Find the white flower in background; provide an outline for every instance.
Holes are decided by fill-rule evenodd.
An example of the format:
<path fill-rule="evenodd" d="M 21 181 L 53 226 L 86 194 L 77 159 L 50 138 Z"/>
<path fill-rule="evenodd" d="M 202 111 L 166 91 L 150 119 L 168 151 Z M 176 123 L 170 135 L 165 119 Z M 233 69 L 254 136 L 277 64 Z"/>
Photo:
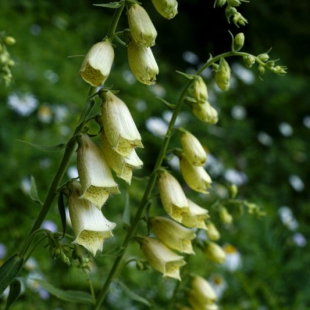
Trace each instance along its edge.
<path fill-rule="evenodd" d="M 240 64 L 241 63 L 234 62 L 232 65 L 232 69 L 235 75 L 245 83 L 248 84 L 253 84 L 255 80 L 255 76 L 253 72 Z"/>
<path fill-rule="evenodd" d="M 15 93 L 14 93 L 8 96 L 8 106 L 17 113 L 21 115 L 22 116 L 28 116 L 36 109 L 38 105 L 38 101 L 33 94 L 25 94 L 19 95 Z"/>
<path fill-rule="evenodd" d="M 186 264 L 182 256 L 178 255 L 171 250 L 165 245 L 157 239 L 149 237 L 144 237 L 141 242 L 141 248 L 149 264 L 156 270 L 163 274 L 163 277 L 171 277 L 177 279 L 181 281 L 179 268 Z"/>
<path fill-rule="evenodd" d="M 187 199 L 185 195 L 181 186 L 175 177 L 173 177 L 167 170 L 161 171 L 159 176 L 158 181 L 159 192 L 162 204 L 164 208 L 168 215 L 169 215 L 174 219 L 179 222 L 181 221 L 184 214 L 189 212 L 189 208 Z"/>
<path fill-rule="evenodd" d="M 47 104 L 40 105 L 37 112 L 38 119 L 43 123 L 50 123 L 52 121 L 52 117 L 53 117 L 51 109 Z"/>
<path fill-rule="evenodd" d="M 227 287 L 227 283 L 221 275 L 215 274 L 210 277 L 209 282 L 216 294 L 218 299 L 220 299 L 222 296 Z"/>
<path fill-rule="evenodd" d="M 289 181 L 290 185 L 294 188 L 294 190 L 299 192 L 303 190 L 304 188 L 304 183 L 299 176 L 295 175 L 290 175 L 289 177 Z"/>
<path fill-rule="evenodd" d="M 291 125 L 287 123 L 283 122 L 279 124 L 279 130 L 282 135 L 286 137 L 288 137 L 292 135 L 293 131 L 293 129 Z"/>
<path fill-rule="evenodd" d="M 310 128 L 310 116 L 305 116 L 303 119 L 303 123 L 305 127 Z"/>
<path fill-rule="evenodd" d="M 264 132 L 259 132 L 257 136 L 258 141 L 262 144 L 266 146 L 270 146 L 273 142 L 273 140 L 271 136 Z"/>
<path fill-rule="evenodd" d="M 292 236 L 293 241 L 297 246 L 302 247 L 306 246 L 307 242 L 307 239 L 302 234 L 297 232 L 298 233 L 294 233 L 293 238 Z"/>
<path fill-rule="evenodd" d="M 21 182 L 21 190 L 25 193 L 23 194 L 27 194 L 27 196 L 30 192 L 31 186 L 31 182 L 30 178 L 26 177 L 24 177 Z"/>
<path fill-rule="evenodd" d="M 122 156 L 128 158 L 130 157 L 132 150 L 136 147 L 144 148 L 143 147 L 140 134 L 137 128 L 129 110 L 125 103 L 111 92 L 112 91 L 108 91 L 101 94 L 102 99 L 103 99 L 101 111 L 102 115 L 102 120 L 106 136 L 112 148 Z"/>
<path fill-rule="evenodd" d="M 7 247 L 4 245 L 6 244 L 0 243 L 0 260 L 4 259 L 6 257 L 7 253 Z"/>
<path fill-rule="evenodd" d="M 84 198 L 88 200 L 98 208 L 100 209 L 108 198 L 110 193 L 119 193 L 118 186 L 115 182 L 105 158 L 101 149 L 94 143 L 92 141 L 87 134 L 81 134 L 78 141 L 79 145 L 77 153 L 77 164 L 81 185 L 83 190 L 80 198 Z"/>
<path fill-rule="evenodd" d="M 104 240 L 113 236 L 112 231 L 116 224 L 107 220 L 103 215 L 101 211 L 90 202 L 86 199 L 80 198 L 82 191 L 81 185 L 76 181 L 74 181 L 69 185 L 70 193 L 68 200 L 69 212 L 73 230 L 77 238 L 72 242 L 81 245 L 84 247 L 95 256 L 98 251 L 102 251 L 103 245 Z"/>
<path fill-rule="evenodd" d="M 185 51 L 182 55 L 183 59 L 189 63 L 194 65 L 198 63 L 199 61 L 199 57 L 194 53 L 190 51 Z"/>
<path fill-rule="evenodd" d="M 238 171 L 234 169 L 227 169 L 224 174 L 224 176 L 225 180 L 229 182 L 238 186 L 239 186 L 246 183 L 247 181 L 247 177 L 245 173 Z"/>
<path fill-rule="evenodd" d="M 157 117 L 151 117 L 146 120 L 146 128 L 153 134 L 162 138 L 164 137 L 166 133 L 168 128 L 168 124 L 161 118 Z"/>
<path fill-rule="evenodd" d="M 41 228 L 47 229 L 48 230 L 54 233 L 57 232 L 58 229 L 57 228 L 56 222 L 55 224 L 53 221 L 49 220 L 44 220 L 41 226 Z"/>
<path fill-rule="evenodd" d="M 278 213 L 282 222 L 286 227 L 292 231 L 295 231 L 298 227 L 299 225 L 296 219 L 293 214 L 292 210 L 288 207 L 287 206 L 283 206 L 279 208 Z"/>
<path fill-rule="evenodd" d="M 225 251 L 226 255 L 226 259 L 222 266 L 226 267 L 229 271 L 233 272 L 240 268 L 242 263 L 241 256 L 237 249 L 233 246 L 229 244 L 227 244 L 223 246 L 223 250 Z"/>
<path fill-rule="evenodd" d="M 155 217 L 150 220 L 150 223 L 153 231 L 156 235 L 164 244 L 170 248 L 181 252 L 189 254 L 195 254 L 192 247 L 191 240 L 196 237 L 195 233 L 191 230 L 184 227 L 170 219 L 162 217 Z"/>
<path fill-rule="evenodd" d="M 247 115 L 246 109 L 242 106 L 238 105 L 234 105 L 236 106 L 232 107 L 231 112 L 232 117 L 237 120 L 242 120 L 246 118 L 246 113 Z"/>

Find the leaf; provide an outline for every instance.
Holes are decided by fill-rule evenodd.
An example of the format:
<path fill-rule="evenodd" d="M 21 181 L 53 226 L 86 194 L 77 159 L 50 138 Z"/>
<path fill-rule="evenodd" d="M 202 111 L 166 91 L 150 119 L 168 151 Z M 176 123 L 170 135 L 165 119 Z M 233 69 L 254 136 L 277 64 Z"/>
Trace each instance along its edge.
<path fill-rule="evenodd" d="M 30 192 L 29 194 L 31 199 L 37 202 L 42 205 L 43 204 L 38 195 L 37 190 L 35 179 L 32 175 L 31 177 L 31 185 Z"/>
<path fill-rule="evenodd" d="M 127 296 L 133 300 L 143 304 L 149 307 L 151 307 L 151 303 L 146 299 L 142 297 L 136 293 L 130 290 L 126 285 L 119 281 L 117 281 L 117 283 L 122 289 Z"/>
<path fill-rule="evenodd" d="M 128 227 L 130 226 L 130 205 L 129 196 L 127 192 L 126 197 L 126 202 L 122 218 L 122 220 L 125 226 Z"/>
<path fill-rule="evenodd" d="M 6 289 L 17 276 L 23 265 L 24 260 L 25 259 L 17 254 L 15 254 L 9 258 L 0 268 L 0 294 Z"/>
<path fill-rule="evenodd" d="M 186 74 L 186 73 L 179 71 L 175 71 L 178 73 L 182 75 L 187 78 L 187 79 L 192 80 L 195 78 L 195 75 Z"/>
<path fill-rule="evenodd" d="M 102 4 L 93 4 L 94 6 L 103 7 L 109 8 L 116 9 L 122 6 L 124 4 L 121 2 L 110 2 L 112 3 Z"/>
<path fill-rule="evenodd" d="M 47 146 L 36 144 L 21 140 L 17 140 L 17 141 L 25 143 L 38 149 L 45 151 L 58 151 L 63 149 L 67 147 L 67 144 L 60 144 L 53 146 Z"/>
<path fill-rule="evenodd" d="M 64 200 L 64 196 L 63 192 L 61 192 L 59 193 L 58 202 L 58 208 L 61 219 L 63 229 L 63 233 L 61 239 L 64 237 L 66 230 L 66 216 Z"/>
<path fill-rule="evenodd" d="M 5 310 L 9 310 L 11 305 L 16 301 L 20 294 L 21 290 L 21 281 L 17 278 L 13 280 L 13 281 L 10 285 L 10 289 L 9 296 L 8 296 Z"/>
<path fill-rule="evenodd" d="M 168 107 L 173 109 L 175 106 L 175 105 L 170 103 L 162 98 L 158 97 L 155 97 L 158 99 L 168 106 Z"/>
<path fill-rule="evenodd" d="M 51 284 L 45 281 L 37 279 L 33 279 L 36 281 L 46 290 L 51 294 L 62 300 L 70 302 L 86 304 L 93 304 L 93 300 L 91 294 L 88 293 L 83 291 L 65 290 L 60 289 L 55 287 Z"/>

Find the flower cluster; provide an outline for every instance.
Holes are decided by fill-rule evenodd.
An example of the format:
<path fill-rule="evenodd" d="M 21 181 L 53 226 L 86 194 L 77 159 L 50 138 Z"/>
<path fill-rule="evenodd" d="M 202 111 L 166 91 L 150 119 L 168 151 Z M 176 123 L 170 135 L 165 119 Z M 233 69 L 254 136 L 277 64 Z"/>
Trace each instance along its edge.
<path fill-rule="evenodd" d="M 0 76 L 3 80 L 5 85 L 8 86 L 10 85 L 12 79 L 11 66 L 12 68 L 15 64 L 11 57 L 10 53 L 8 52 L 7 47 L 15 44 L 15 40 L 13 37 L 5 35 L 5 32 L 0 32 Z"/>

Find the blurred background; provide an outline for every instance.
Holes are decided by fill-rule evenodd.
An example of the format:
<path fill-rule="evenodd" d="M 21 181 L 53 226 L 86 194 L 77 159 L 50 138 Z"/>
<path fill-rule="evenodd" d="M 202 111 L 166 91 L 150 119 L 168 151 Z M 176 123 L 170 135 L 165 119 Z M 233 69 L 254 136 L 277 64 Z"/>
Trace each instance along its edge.
<path fill-rule="evenodd" d="M 238 197 L 259 205 L 266 213 L 266 217 L 258 218 L 233 208 L 228 211 L 235 217 L 232 225 L 221 224 L 217 211 L 209 211 L 221 234 L 220 245 L 229 244 L 233 263 L 220 266 L 204 260 L 198 252 L 191 265 L 191 272 L 197 272 L 211 281 L 218 291 L 221 309 L 310 309 L 310 257 L 308 237 L 310 233 L 310 196 L 308 191 L 310 179 L 310 116 L 308 88 L 310 68 L 310 56 L 308 49 L 310 38 L 309 1 L 265 0 L 242 4 L 240 11 L 249 22 L 246 26 L 238 29 L 235 25 L 227 23 L 223 8 L 213 8 L 213 1 L 197 0 L 179 0 L 179 14 L 172 20 L 168 21 L 156 13 L 150 0 L 143 2 L 159 34 L 153 51 L 160 70 L 156 85 L 148 87 L 136 82 L 128 67 L 126 49 L 117 43 L 115 63 L 107 83 L 120 91 L 119 96 L 129 107 L 143 138 L 144 149 L 138 151 L 145 168 L 135 174 L 142 177 L 150 173 L 162 141 L 161 137 L 170 119 L 171 111 L 156 97 L 160 97 L 172 103 L 176 101 L 186 81 L 176 70 L 192 73 L 212 55 L 216 55 L 230 50 L 231 42 L 229 30 L 235 35 L 243 31 L 246 39 L 243 51 L 256 55 L 266 52 L 271 48 L 270 59 L 279 59 L 277 64 L 288 66 L 288 74 L 284 77 L 267 72 L 260 80 L 255 64 L 250 71 L 244 65 L 242 59 L 228 58 L 232 71 L 231 90 L 223 94 L 215 85 L 211 69 L 202 72 L 209 89 L 209 100 L 219 113 L 219 122 L 215 125 L 206 125 L 195 120 L 186 106 L 177 121 L 200 139 L 209 154 L 206 168 L 214 181 L 213 191 L 225 195 L 225 186 L 234 183 L 239 187 Z M 73 132 L 88 93 L 88 87 L 81 79 L 78 72 L 84 56 L 91 46 L 105 36 L 113 10 L 94 7 L 90 0 L 62 1 L 1 0 L 0 29 L 16 39 L 16 44 L 8 48 L 15 65 L 12 69 L 13 80 L 10 86 L 0 85 L 0 178 L 1 182 L 0 205 L 0 263 L 14 253 L 28 233 L 39 211 L 39 206 L 30 199 L 29 194 L 31 175 L 36 179 L 39 195 L 43 200 L 61 158 L 62 152 L 46 152 L 34 148 L 20 141 L 46 145 L 66 143 Z M 87 284 L 83 274 L 59 261 L 51 261 L 47 250 L 40 246 L 26 267 L 33 277 L 43 278 L 62 288 L 74 287 L 81 289 Z M 168 280 L 162 281 L 161 275 L 154 272 L 140 273 L 132 267 L 123 272 L 122 279 L 134 292 L 151 299 L 157 296 L 152 309 L 164 309 L 175 282 Z M 11 309 L 75 309 L 74 305 L 56 299 L 31 281 L 31 277 L 27 276 L 24 293 Z M 132 300 L 114 283 L 103 309 L 147 309 L 144 305 Z M 104 212 L 108 219 L 120 223 L 124 206 L 126 184 L 119 182 L 124 194 L 110 198 Z M 93 266 L 95 286 L 105 275 L 109 268 L 108 255 L 102 254 Z M 62 230 L 56 203 L 44 224 L 50 230 Z M 130 189 L 133 212 L 145 185 L 135 179 Z M 186 195 L 211 208 L 211 202 L 188 190 Z M 74 158 L 66 175 L 66 179 L 77 176 Z M 120 224 L 115 233 L 115 240 L 121 240 L 123 230 Z M 119 24 L 119 31 L 129 26 L 124 15 Z M 185 293 L 179 292 L 180 304 L 186 304 Z M 90 124 L 90 130 L 95 133 L 98 128 Z M 177 146 L 178 141 L 176 136 L 172 142 Z M 160 207 L 156 200 L 153 205 Z M 142 276 L 145 284 L 141 287 Z"/>

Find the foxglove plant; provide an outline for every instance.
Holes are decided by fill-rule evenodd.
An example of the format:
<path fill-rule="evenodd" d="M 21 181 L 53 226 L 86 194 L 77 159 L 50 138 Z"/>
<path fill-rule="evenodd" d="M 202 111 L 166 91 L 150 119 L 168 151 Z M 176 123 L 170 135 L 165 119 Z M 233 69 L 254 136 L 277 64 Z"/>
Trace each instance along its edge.
<path fill-rule="evenodd" d="M 113 202 L 111 197 L 109 206 L 102 206 L 110 195 L 120 192 L 110 169 L 120 178 L 131 184 L 133 171 L 143 166 L 136 152 L 137 148 L 143 148 L 142 138 L 128 107 L 122 100 L 122 94 L 104 85 L 109 76 L 114 59 L 114 44 L 126 45 L 129 65 L 137 81 L 147 85 L 154 84 L 159 70 L 154 56 L 150 48 L 155 42 L 157 31 L 142 3 L 132 0 L 121 0 L 96 6 L 116 9 L 109 29 L 103 40 L 92 47 L 85 57 L 80 70 L 81 77 L 90 87 L 84 110 L 72 136 L 66 145 L 62 160 L 43 204 L 38 198 L 33 180 L 32 197 L 43 206 L 28 236 L 17 253 L 7 260 L 0 268 L 0 293 L 10 284 L 15 300 L 19 292 L 16 288 L 16 278 L 35 247 L 43 240 L 47 239 L 52 258 L 59 258 L 68 265 L 79 264 L 83 270 L 89 268 L 85 253 L 81 253 L 81 246 L 91 254 L 91 260 L 95 260 L 97 252 L 104 250 L 104 239 L 112 239 L 112 229 L 117 225 L 103 216 Z M 181 134 L 180 147 L 169 151 L 172 136 L 176 128 L 176 120 L 184 104 L 188 105 L 197 119 L 209 125 L 218 122 L 218 112 L 209 102 L 207 86 L 201 75 L 206 68 L 213 68 L 215 82 L 222 91 L 229 91 L 231 72 L 227 57 L 242 57 L 246 66 L 250 67 L 257 63 L 260 76 L 267 70 L 280 75 L 286 74 L 286 67 L 276 66 L 267 53 L 256 56 L 240 51 L 244 43 L 244 35 L 240 32 L 232 41 L 232 50 L 209 59 L 193 74 L 181 73 L 187 81 L 174 105 L 164 101 L 174 111 L 151 174 L 145 178 L 145 190 L 134 210 L 129 209 L 130 204 L 126 203 L 123 214 L 123 224 L 126 234 L 113 255 L 104 258 L 113 260 L 101 288 L 95 291 L 89 279 L 91 294 L 84 291 L 73 294 L 46 286 L 52 294 L 67 300 L 90 303 L 95 310 L 100 308 L 109 290 L 110 285 L 126 266 L 126 251 L 133 242 L 138 242 L 140 249 L 130 261 L 135 261 L 139 270 L 146 270 L 148 264 L 164 276 L 179 280 L 190 277 L 191 267 L 187 254 L 205 255 L 211 261 L 222 264 L 227 256 L 221 246 L 213 242 L 221 236 L 212 222 L 211 211 L 217 211 L 225 224 L 232 224 L 233 217 L 227 209 L 231 204 L 248 209 L 250 214 L 263 215 L 255 204 L 237 200 L 237 189 L 230 190 L 228 199 L 213 191 L 217 199 L 213 205 L 201 206 L 188 198 L 192 190 L 203 196 L 208 194 L 214 182 L 205 169 L 206 153 L 198 139 L 186 129 L 178 129 Z M 193 309 L 218 309 L 215 296 L 207 282 L 203 278 L 195 276 L 188 294 L 188 302 Z M 215 7 L 226 7 L 225 12 L 228 22 L 232 21 L 238 27 L 248 22 L 238 11 L 237 7 L 246 0 L 215 0 Z M 46 229 L 40 228 L 57 195 L 63 229 L 62 233 L 53 233 Z M 155 8 L 163 17 L 170 19 L 176 15 L 178 4 L 176 0 L 152 0 Z M 64 184 L 60 184 L 69 163 L 77 149 L 78 180 L 69 180 Z M 178 156 L 184 182 L 180 180 L 164 164 L 172 156 Z M 92 121 L 99 123 L 102 148 L 97 145 L 86 124 Z M 126 7 L 129 30 L 116 32 L 119 21 L 123 16 Z M 65 206 L 67 201 L 74 237 L 66 232 Z M 170 305 L 175 308 L 177 292 L 182 285 L 177 284 Z M 198 232 L 205 232 L 205 239 L 197 238 Z M 33 245 L 37 235 L 42 233 L 43 237 Z M 130 187 L 127 194 L 121 191 L 121 195 L 130 196 Z M 136 299 L 145 303 L 149 302 L 141 297 Z M 100 108 L 96 107 L 96 99 L 101 102 Z M 121 33 L 127 41 L 120 40 Z M 146 262 L 140 261 L 144 254 Z M 175 251 L 186 254 L 179 256 Z M 97 108 L 95 116 L 91 112 Z M 164 208 L 154 208 L 160 204 Z M 148 215 L 155 212 L 154 218 Z M 181 269 L 186 263 L 188 268 Z M 151 236 L 152 231 L 157 237 Z M 119 218 L 112 219 L 117 222 Z"/>

